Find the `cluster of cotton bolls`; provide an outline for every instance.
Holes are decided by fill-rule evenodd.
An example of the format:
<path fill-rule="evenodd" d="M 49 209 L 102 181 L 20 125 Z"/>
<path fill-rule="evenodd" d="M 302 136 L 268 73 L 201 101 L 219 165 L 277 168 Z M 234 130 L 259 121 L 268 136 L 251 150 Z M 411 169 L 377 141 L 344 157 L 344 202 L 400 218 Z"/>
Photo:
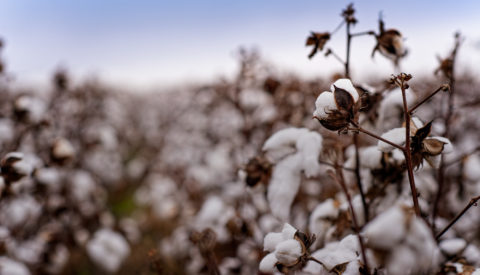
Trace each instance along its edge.
<path fill-rule="evenodd" d="M 135 240 L 132 236 L 132 231 L 138 230 L 137 225 L 122 218 L 117 219 L 107 206 L 109 195 L 109 188 L 118 188 L 123 171 L 122 161 L 119 157 L 120 149 L 117 140 L 117 131 L 106 114 L 110 110 L 103 106 L 107 93 L 94 83 L 72 88 L 67 86 L 67 75 L 60 71 L 55 77 L 55 85 L 51 93 L 47 94 L 17 92 L 4 87 L 2 93 L 0 134 L 2 147 L 0 195 L 0 249 L 2 254 L 0 274 L 60 274 L 72 267 L 72 260 L 80 251 L 84 251 L 89 259 L 103 272 L 117 272 L 130 253 L 130 247 Z"/>
<path fill-rule="evenodd" d="M 331 146 L 331 136 L 324 132 L 315 139 L 307 141 L 318 146 L 300 144 L 308 130 L 295 128 L 281 130 L 268 139 L 263 147 L 272 164 L 272 173 L 269 179 L 266 197 L 272 212 L 281 222 L 288 222 L 300 229 L 316 235 L 316 240 L 309 251 L 301 251 L 292 243 L 287 254 L 295 258 L 287 263 L 301 274 L 328 274 L 334 272 L 341 274 L 365 274 L 367 266 L 372 271 L 388 274 L 464 274 L 460 272 L 478 272 L 475 268 L 480 262 L 478 231 L 474 228 L 478 221 L 478 209 L 472 208 L 458 220 L 452 228 L 437 238 L 432 231 L 431 212 L 438 191 L 437 174 L 441 157 L 451 166 L 445 177 L 462 177 L 458 186 L 450 185 L 453 191 L 444 196 L 441 203 L 448 204 L 440 215 L 434 219 L 436 234 L 441 229 L 475 197 L 479 196 L 477 167 L 480 163 L 478 155 L 474 153 L 466 155 L 456 152 L 453 141 L 436 135 L 439 131 L 431 128 L 433 123 L 424 123 L 419 117 L 412 117 L 410 130 L 416 147 L 411 147 L 415 168 L 415 179 L 422 218 L 414 213 L 403 151 L 386 142 L 365 137 L 355 158 L 355 145 L 338 138 L 337 145 Z M 406 132 L 403 120 L 402 90 L 368 92 L 365 88 L 352 85 L 349 80 L 339 80 L 332 84 L 332 91 L 322 93 L 317 100 L 314 115 L 326 129 L 335 130 L 346 127 L 354 117 L 341 110 L 347 106 L 340 95 L 335 94 L 340 89 L 352 94 L 352 105 L 360 98 L 366 99 L 362 104 L 374 103 L 375 120 L 366 119 L 372 112 L 372 105 L 360 110 L 359 120 L 380 137 L 400 147 L 405 145 Z M 317 202 L 315 207 L 309 209 L 305 195 L 298 191 L 311 180 L 316 181 L 326 193 L 329 179 L 317 176 L 320 171 L 324 174 L 330 174 L 334 182 L 347 185 L 348 195 L 340 188 Z M 284 259 L 279 258 L 278 248 L 270 245 L 273 232 L 265 235 L 264 250 L 269 252 L 260 263 L 259 267 L 263 272 L 286 273 Z M 363 192 L 369 212 L 365 210 L 355 177 L 356 161 L 360 161 L 359 172 Z M 308 218 L 307 222 L 288 216 L 289 212 L 298 208 L 301 203 Z M 408 105 L 416 103 L 414 92 L 406 93 Z M 302 166 L 309 153 L 313 154 L 307 167 Z M 277 169 L 284 174 L 280 177 L 274 176 Z M 374 96 L 381 101 L 375 102 L 368 98 Z M 307 264 L 297 264 L 307 258 Z M 274 157 L 275 150 L 283 152 Z M 289 161 L 288 168 L 282 166 Z"/>

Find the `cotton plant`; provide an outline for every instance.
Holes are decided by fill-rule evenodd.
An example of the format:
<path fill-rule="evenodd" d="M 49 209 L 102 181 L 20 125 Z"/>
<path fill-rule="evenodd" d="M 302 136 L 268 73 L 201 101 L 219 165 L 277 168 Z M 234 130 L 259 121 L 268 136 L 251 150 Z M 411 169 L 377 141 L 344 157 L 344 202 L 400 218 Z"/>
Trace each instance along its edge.
<path fill-rule="evenodd" d="M 291 206 L 300 186 L 303 174 L 307 177 L 313 177 L 318 175 L 320 171 L 320 166 L 317 159 L 322 148 L 322 137 L 317 133 L 304 128 L 287 128 L 276 133 L 265 142 L 262 149 L 274 165 L 267 192 L 267 197 L 270 209 L 275 216 L 284 221 L 289 219 Z"/>

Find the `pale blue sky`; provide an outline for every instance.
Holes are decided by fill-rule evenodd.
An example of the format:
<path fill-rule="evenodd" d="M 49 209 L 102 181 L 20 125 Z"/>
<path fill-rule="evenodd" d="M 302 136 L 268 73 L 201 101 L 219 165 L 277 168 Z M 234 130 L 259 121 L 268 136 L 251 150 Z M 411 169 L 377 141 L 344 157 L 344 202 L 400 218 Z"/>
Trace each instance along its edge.
<path fill-rule="evenodd" d="M 6 48 L 3 54 L 7 61 L 9 70 L 16 76 L 17 82 L 37 84 L 45 84 L 51 73 L 59 64 L 68 67 L 78 80 L 90 75 L 97 75 L 107 83 L 148 87 L 154 85 L 170 85 L 181 82 L 206 81 L 218 75 L 230 75 L 235 69 L 234 53 L 238 46 L 257 46 L 269 62 L 277 65 L 282 70 L 292 70 L 308 77 L 341 69 L 334 61 L 320 58 L 311 61 L 306 58 L 309 51 L 304 45 L 304 41 L 310 30 L 332 30 L 340 21 L 339 12 L 351 1 L 249 0 L 236 1 L 218 0 L 180 0 L 164 1 L 86 0 L 78 1 L 52 0 L 48 1 L 28 0 L 3 0 L 0 5 L 0 36 L 6 40 Z M 355 30 L 376 29 L 378 12 L 382 9 L 387 26 L 398 28 L 403 32 L 411 54 L 404 64 L 404 70 L 415 72 L 431 72 L 436 64 L 435 54 L 446 54 L 452 43 L 452 33 L 457 30 L 464 32 L 467 38 L 460 60 L 468 66 L 475 67 L 480 61 L 480 51 L 473 46 L 480 40 L 480 1 L 419 1 L 408 0 L 404 1 L 355 1 L 359 22 Z M 373 62 L 368 58 L 375 41 L 369 36 L 354 41 L 353 62 L 353 72 L 359 77 L 367 73 L 390 73 L 391 66 L 379 55 Z M 343 50 L 343 33 L 339 33 L 330 45 Z"/>

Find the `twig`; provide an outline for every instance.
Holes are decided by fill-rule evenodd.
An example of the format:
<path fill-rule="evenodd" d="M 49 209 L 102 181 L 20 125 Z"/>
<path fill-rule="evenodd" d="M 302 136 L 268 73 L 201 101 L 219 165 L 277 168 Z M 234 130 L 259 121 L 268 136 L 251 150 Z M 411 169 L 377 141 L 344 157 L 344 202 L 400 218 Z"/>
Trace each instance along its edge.
<path fill-rule="evenodd" d="M 405 151 L 405 147 L 402 146 L 394 143 L 375 134 L 365 129 L 358 126 L 354 127 L 348 127 L 347 130 L 356 131 L 358 131 L 366 134 L 376 139 L 384 142 L 394 147 L 403 151 Z"/>
<path fill-rule="evenodd" d="M 365 269 L 367 274 L 370 274 L 369 267 L 366 255 L 365 247 L 364 244 L 363 239 L 360 233 L 360 229 L 358 225 L 357 219 L 353 206 L 351 198 L 345 183 L 341 169 L 339 166 L 337 166 L 334 173 L 330 170 L 330 175 L 341 187 L 347 199 L 351 213 L 352 213 L 352 220 L 354 228 L 355 231 L 358 237 L 361 250 L 362 257 L 363 263 L 364 261 Z"/>
<path fill-rule="evenodd" d="M 451 88 L 450 87 L 448 84 L 444 84 L 438 88 L 433 92 L 429 95 L 424 98 L 413 107 L 408 110 L 410 111 L 408 111 L 410 115 L 419 107 L 431 98 L 440 91 L 447 91 Z"/>
<path fill-rule="evenodd" d="M 343 19 L 340 24 L 330 33 L 331 36 L 335 33 L 344 25 L 345 21 Z"/>
<path fill-rule="evenodd" d="M 351 39 L 352 37 L 350 31 L 350 27 L 351 23 L 348 21 L 347 20 L 346 31 L 347 35 L 346 48 L 346 52 L 345 71 L 345 76 L 346 78 L 350 78 L 349 68 L 350 60 L 350 51 Z"/>
<path fill-rule="evenodd" d="M 406 127 L 405 148 L 404 153 L 407 166 L 408 177 L 412 194 L 412 197 L 414 208 L 416 215 L 420 217 L 421 215 L 417 194 L 414 177 L 413 172 L 413 168 L 411 152 L 410 145 L 411 140 L 410 133 L 410 122 L 411 118 L 410 113 L 407 106 L 406 93 L 405 80 L 402 76 L 400 83 L 400 87 L 402 92 L 403 105 L 404 111 L 404 115 Z"/>
<path fill-rule="evenodd" d="M 472 198 L 466 207 L 449 223 L 441 232 L 436 235 L 436 239 L 439 240 L 440 237 L 446 232 L 463 216 L 472 206 L 476 206 L 478 200 L 480 200 L 480 196 L 479 196 Z"/>
<path fill-rule="evenodd" d="M 375 32 L 373 31 L 365 31 L 363 32 L 362 32 L 351 34 L 351 37 L 354 37 L 366 35 L 375 35 Z"/>
<path fill-rule="evenodd" d="M 336 165 L 319 159 L 318 162 L 321 164 L 329 166 L 335 168 L 336 166 Z M 347 167 L 341 166 L 339 165 L 341 168 L 347 171 L 351 172 L 355 172 L 355 169 Z"/>
<path fill-rule="evenodd" d="M 332 55 L 336 58 L 335 59 L 345 66 L 346 62 L 341 59 L 331 48 L 328 48 L 325 54 L 325 56 L 327 56 L 331 54 Z"/>
<path fill-rule="evenodd" d="M 362 203 L 364 209 L 365 223 L 367 223 L 369 219 L 369 215 L 368 206 L 366 201 L 360 174 L 360 161 L 358 135 L 357 133 L 354 133 L 353 137 L 353 141 L 355 148 L 355 172 L 357 187 L 359 189 L 359 193 L 361 197 Z"/>

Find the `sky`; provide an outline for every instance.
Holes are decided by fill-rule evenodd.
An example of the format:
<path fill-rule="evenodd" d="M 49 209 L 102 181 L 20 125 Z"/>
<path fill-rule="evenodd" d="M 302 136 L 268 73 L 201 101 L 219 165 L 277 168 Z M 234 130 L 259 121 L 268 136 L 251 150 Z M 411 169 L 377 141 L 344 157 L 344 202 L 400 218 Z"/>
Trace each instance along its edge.
<path fill-rule="evenodd" d="M 341 65 L 332 58 L 316 57 L 311 61 L 307 57 L 310 49 L 305 47 L 305 40 L 310 31 L 332 31 L 341 21 L 340 12 L 350 1 L 294 0 L 176 0 L 168 1 L 138 0 L 134 1 L 118 0 L 2 0 L 0 4 L 0 35 L 7 45 L 1 53 L 7 64 L 7 69 L 14 77 L 16 82 L 40 87 L 48 84 L 52 73 L 59 67 L 66 67 L 77 80 L 95 77 L 111 85 L 140 88 L 163 87 L 188 83 L 207 82 L 219 76 L 231 76 L 237 68 L 235 53 L 240 46 L 259 49 L 263 57 L 281 72 L 294 72 L 307 78 L 342 70 Z M 382 11 L 387 28 L 398 28 L 403 34 L 410 54 L 401 66 L 404 71 L 414 73 L 431 73 L 437 65 L 436 55 L 447 55 L 453 43 L 453 32 L 460 30 L 466 38 L 458 60 L 464 67 L 474 69 L 480 64 L 480 1 L 472 0 L 462 1 L 432 0 L 376 1 L 360 0 L 354 2 L 359 22 L 352 31 L 377 30 L 378 13 Z M 359 78 L 372 74 L 390 75 L 393 71 L 391 64 L 380 55 L 371 60 L 370 54 L 375 43 L 373 37 L 361 37 L 353 41 L 352 60 L 352 75 Z M 344 30 L 340 30 L 332 39 L 328 46 L 338 50 L 338 54 L 344 55 Z"/>

